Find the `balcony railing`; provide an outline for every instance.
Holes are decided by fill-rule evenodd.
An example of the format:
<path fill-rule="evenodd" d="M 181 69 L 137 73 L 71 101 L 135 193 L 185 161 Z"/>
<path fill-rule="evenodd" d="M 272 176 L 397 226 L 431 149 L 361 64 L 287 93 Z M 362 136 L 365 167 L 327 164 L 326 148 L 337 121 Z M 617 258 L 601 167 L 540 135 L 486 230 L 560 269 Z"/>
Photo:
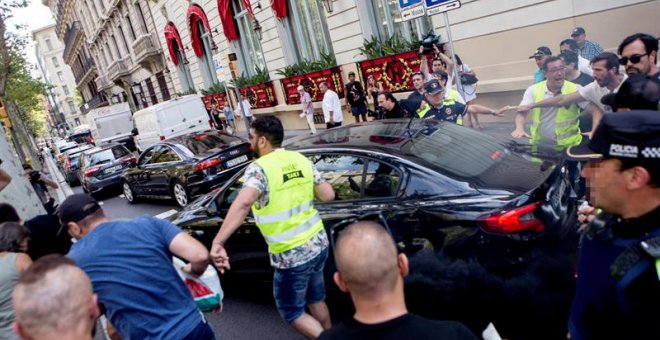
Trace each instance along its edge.
<path fill-rule="evenodd" d="M 98 75 L 98 76 L 95 80 L 96 85 L 99 90 L 104 90 L 102 89 L 111 88 L 114 84 L 108 80 L 110 79 L 105 75 Z"/>
<path fill-rule="evenodd" d="M 82 67 L 81 67 L 77 65 L 79 67 L 74 67 L 72 68 L 77 85 L 78 84 L 79 84 L 96 68 L 95 64 L 92 59 L 87 59 L 82 63 Z"/>
<path fill-rule="evenodd" d="M 109 66 L 108 71 L 108 77 L 113 81 L 120 77 L 128 74 L 130 66 L 130 57 L 126 57 L 123 59 L 117 60 Z"/>
<path fill-rule="evenodd" d="M 136 62 L 141 63 L 147 56 L 159 53 L 159 48 L 155 37 L 153 33 L 149 33 L 141 36 L 135 40 L 132 46 L 134 53 Z"/>
<path fill-rule="evenodd" d="M 73 51 L 73 48 L 77 39 L 82 38 L 82 30 L 79 22 L 75 21 L 66 31 L 64 37 L 64 43 L 65 47 L 63 53 L 63 59 L 66 61 L 70 61 L 69 57 Z"/>
<path fill-rule="evenodd" d="M 102 94 L 98 93 L 91 100 L 87 101 L 84 105 L 80 106 L 80 113 L 85 114 L 91 109 L 101 106 L 106 103 L 107 100 L 105 98 Z"/>

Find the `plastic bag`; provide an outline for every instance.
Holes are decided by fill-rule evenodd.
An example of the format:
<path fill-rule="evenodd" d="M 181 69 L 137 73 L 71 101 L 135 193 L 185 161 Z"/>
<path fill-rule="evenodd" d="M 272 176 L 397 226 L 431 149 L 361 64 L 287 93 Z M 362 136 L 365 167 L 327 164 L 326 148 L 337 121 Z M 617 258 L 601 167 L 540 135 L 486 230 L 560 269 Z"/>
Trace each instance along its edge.
<path fill-rule="evenodd" d="M 177 257 L 173 257 L 173 264 L 177 272 L 191 293 L 198 308 L 203 312 L 220 311 L 224 294 L 221 286 L 219 277 L 217 272 L 213 266 L 209 265 L 201 276 L 197 277 L 187 273 L 183 272 L 181 268 L 187 264 Z"/>

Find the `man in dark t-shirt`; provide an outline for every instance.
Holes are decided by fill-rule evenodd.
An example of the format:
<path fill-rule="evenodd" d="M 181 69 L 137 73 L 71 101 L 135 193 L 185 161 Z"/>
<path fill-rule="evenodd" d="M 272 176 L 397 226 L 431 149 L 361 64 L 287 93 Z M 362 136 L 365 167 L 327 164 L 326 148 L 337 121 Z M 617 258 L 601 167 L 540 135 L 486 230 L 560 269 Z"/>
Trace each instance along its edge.
<path fill-rule="evenodd" d="M 356 80 L 356 75 L 352 70 L 348 75 L 349 81 L 346 85 L 346 94 L 347 102 L 351 112 L 355 119 L 356 123 L 360 123 L 360 117 L 362 117 L 362 121 L 366 123 L 367 105 L 367 101 L 365 93 L 362 86 L 360 82 Z"/>
<path fill-rule="evenodd" d="M 383 226 L 373 222 L 362 221 L 349 226 L 340 232 L 334 251 L 337 271 L 334 275 L 334 280 L 339 289 L 350 294 L 356 310 L 353 318 L 339 324 L 321 334 L 319 339 L 448 339 L 478 339 L 465 326 L 457 322 L 429 320 L 408 312 L 405 305 L 403 285 L 403 279 L 408 273 L 408 260 L 405 254 L 398 254 L 393 239 Z"/>

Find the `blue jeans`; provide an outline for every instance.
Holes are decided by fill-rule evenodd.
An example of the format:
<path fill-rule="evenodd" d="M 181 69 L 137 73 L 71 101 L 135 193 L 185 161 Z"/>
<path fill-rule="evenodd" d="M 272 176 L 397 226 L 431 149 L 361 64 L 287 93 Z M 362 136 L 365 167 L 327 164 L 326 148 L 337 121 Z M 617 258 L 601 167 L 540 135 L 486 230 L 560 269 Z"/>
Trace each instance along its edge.
<path fill-rule="evenodd" d="M 283 269 L 275 269 L 273 284 L 273 293 L 278 311 L 282 318 L 290 324 L 297 319 L 304 313 L 306 305 L 322 302 L 325 298 L 325 291 L 323 270 L 325 262 L 328 256 L 328 249 L 326 248 L 317 256 L 308 262 L 304 264 L 291 268 Z"/>

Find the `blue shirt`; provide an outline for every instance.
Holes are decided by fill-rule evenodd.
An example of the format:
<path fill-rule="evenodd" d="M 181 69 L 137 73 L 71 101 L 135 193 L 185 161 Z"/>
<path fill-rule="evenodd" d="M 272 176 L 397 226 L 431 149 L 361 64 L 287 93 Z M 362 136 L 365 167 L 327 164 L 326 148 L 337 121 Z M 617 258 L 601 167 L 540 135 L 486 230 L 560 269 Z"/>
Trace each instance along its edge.
<path fill-rule="evenodd" d="M 545 76 L 543 72 L 540 68 L 537 68 L 534 74 L 534 84 L 541 82 L 545 80 Z"/>
<path fill-rule="evenodd" d="M 172 263 L 172 254 L 169 250 L 169 246 L 174 237 L 183 231 L 168 222 L 146 215 L 133 220 L 105 222 L 97 226 L 74 245 L 68 254 L 90 278 L 100 303 L 106 307 L 106 315 L 123 339 L 167 339 L 180 340 L 190 333 L 203 320 L 189 291 L 177 273 Z"/>
<path fill-rule="evenodd" d="M 226 118 L 226 119 L 230 120 L 234 120 L 234 115 L 232 109 L 228 107 L 225 107 L 223 111 L 224 111 Z"/>

